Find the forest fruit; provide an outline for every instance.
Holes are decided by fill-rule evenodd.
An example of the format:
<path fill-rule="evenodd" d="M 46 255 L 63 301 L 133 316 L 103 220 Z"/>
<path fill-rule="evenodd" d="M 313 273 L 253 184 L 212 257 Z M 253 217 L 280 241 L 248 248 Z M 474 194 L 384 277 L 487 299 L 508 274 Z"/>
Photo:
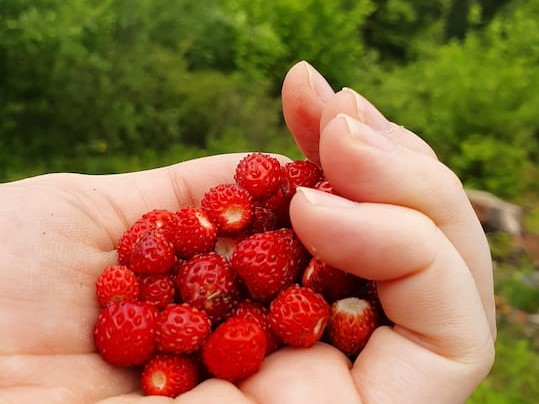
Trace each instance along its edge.
<path fill-rule="evenodd" d="M 176 397 L 192 389 L 198 384 L 199 378 L 199 373 L 198 366 L 195 360 L 189 356 L 165 354 L 155 354 L 144 366 L 141 376 L 141 386 L 146 395 L 156 395 L 172 397 Z"/>
<path fill-rule="evenodd" d="M 163 352 L 176 353 L 176 354 L 187 353 L 191 353 L 199 349 L 205 343 L 211 332 L 211 323 L 207 315 L 203 312 L 185 303 L 181 304 L 172 304 L 166 307 L 158 316 L 156 330 L 156 339 L 157 349 Z"/>
<path fill-rule="evenodd" d="M 242 380 L 256 372 L 259 368 L 264 358 L 266 350 L 266 336 L 264 330 L 258 325 L 256 321 L 242 317 L 231 317 L 217 328 L 212 334 L 202 351 L 202 359 L 211 374 L 228 381 L 235 382 Z"/>
<path fill-rule="evenodd" d="M 237 383 L 257 372 L 266 356 L 286 345 L 308 348 L 321 339 L 354 358 L 362 349 L 375 328 L 382 324 L 390 324 L 379 301 L 375 281 L 363 279 L 333 267 L 310 254 L 292 228 L 289 215 L 290 201 L 298 186 L 319 188 L 329 192 L 335 192 L 316 165 L 303 160 L 281 165 L 278 160 L 267 154 L 251 153 L 240 160 L 234 174 L 234 183 L 217 184 L 204 193 L 199 206 L 187 206 L 174 211 L 155 209 L 142 214 L 117 241 L 118 262 L 103 269 L 95 284 L 99 311 L 94 330 L 94 340 L 97 352 L 110 365 L 140 369 L 140 384 L 145 394 L 175 397 L 191 389 L 207 377 L 215 377 Z"/>
<path fill-rule="evenodd" d="M 367 342 L 370 336 L 378 325 L 378 317 L 376 311 L 367 300 L 356 298 L 358 297 L 350 297 L 336 301 L 332 304 L 330 316 L 328 324 L 328 335 L 330 343 L 346 354 L 353 357 L 361 351 Z"/>
<path fill-rule="evenodd" d="M 153 305 L 145 303 L 119 302 L 108 305 L 98 316 L 94 333 L 94 339 L 96 347 L 101 356 L 109 363 L 118 366 L 132 366 L 139 365 L 145 362 L 153 352 L 155 347 L 155 333 L 157 314 L 157 309 Z"/>
<path fill-rule="evenodd" d="M 297 347 L 309 347 L 318 341 L 322 336 L 329 318 L 329 305 L 321 295 L 307 288 L 296 285 L 293 285 L 279 294 L 273 301 L 270 306 L 269 319 L 270 326 L 273 332 L 285 343 Z"/>
<path fill-rule="evenodd" d="M 210 189 L 204 196 L 201 202 L 201 207 L 208 216 L 217 226 L 220 235 L 232 235 L 237 234 L 250 225 L 253 214 L 253 199 L 250 193 L 246 190 L 235 184 L 222 184 Z"/>
<path fill-rule="evenodd" d="M 139 293 L 139 283 L 135 274 L 125 266 L 121 265 L 113 265 L 105 268 L 96 282 L 96 292 L 99 304 L 102 306 L 106 306 L 111 303 L 125 301 L 136 301 Z"/>

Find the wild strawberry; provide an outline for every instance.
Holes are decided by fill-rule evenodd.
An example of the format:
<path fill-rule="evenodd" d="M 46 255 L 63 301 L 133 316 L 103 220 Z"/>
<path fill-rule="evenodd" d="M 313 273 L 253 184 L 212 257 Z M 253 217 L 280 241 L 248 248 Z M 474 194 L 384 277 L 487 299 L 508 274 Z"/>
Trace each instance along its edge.
<path fill-rule="evenodd" d="M 366 287 L 367 281 L 352 274 L 331 266 L 317 258 L 313 257 L 309 262 L 303 274 L 301 282 L 303 286 L 308 287 L 321 294 L 330 302 L 347 297 L 354 296 L 359 296 L 363 294 Z"/>
<path fill-rule="evenodd" d="M 315 184 L 314 187 L 315 189 L 326 192 L 332 194 L 337 194 L 337 193 L 333 187 L 328 181 L 324 179 Z"/>
<path fill-rule="evenodd" d="M 120 265 L 129 265 L 131 261 L 133 247 L 142 236 L 147 233 L 153 231 L 153 225 L 145 221 L 146 220 L 139 219 L 121 236 L 117 244 L 118 260 Z"/>
<path fill-rule="evenodd" d="M 251 153 L 242 159 L 237 166 L 234 178 L 236 183 L 251 193 L 255 198 L 260 199 L 266 198 L 275 193 L 281 187 L 282 173 L 281 165 L 278 160 L 270 155 L 259 153 Z"/>
<path fill-rule="evenodd" d="M 141 220 L 145 221 L 151 225 L 153 230 L 163 234 L 167 239 L 172 240 L 172 236 L 174 231 L 174 213 L 170 211 L 163 209 L 156 209 L 146 213 L 142 215 Z"/>
<path fill-rule="evenodd" d="M 203 312 L 187 304 L 172 304 L 168 306 L 159 315 L 157 320 L 156 335 L 156 339 L 157 349 L 164 352 L 174 353 L 178 354 L 183 353 L 190 353 L 196 351 L 205 343 L 211 332 L 211 323 L 207 315 Z"/>
<path fill-rule="evenodd" d="M 155 231 L 144 233 L 133 246 L 130 265 L 130 269 L 135 273 L 148 274 L 161 273 L 169 271 L 173 266 L 176 259 L 173 244 L 162 234 Z"/>
<path fill-rule="evenodd" d="M 283 177 L 282 188 L 286 196 L 290 198 L 290 197 L 295 194 L 297 186 L 314 187 L 323 177 L 321 169 L 314 164 L 308 161 L 301 161 L 297 160 L 286 164 L 283 168 Z"/>
<path fill-rule="evenodd" d="M 125 266 L 119 265 L 112 266 L 106 267 L 96 281 L 96 292 L 99 304 L 105 306 L 113 302 L 128 301 L 137 301 L 139 290 L 139 283 L 134 273 Z"/>
<path fill-rule="evenodd" d="M 378 318 L 376 312 L 368 301 L 354 297 L 350 297 L 336 301 L 332 304 L 330 317 L 327 328 L 330 343 L 349 356 L 355 356 L 363 349 L 373 331 L 378 325 Z"/>
<path fill-rule="evenodd" d="M 279 218 L 277 216 L 271 209 L 263 205 L 255 204 L 253 211 L 253 216 L 250 225 L 247 230 L 247 234 L 252 235 L 250 234 L 260 233 L 277 229 L 278 227 Z"/>
<path fill-rule="evenodd" d="M 284 228 L 274 231 L 286 241 L 289 245 L 291 249 L 290 264 L 291 269 L 290 274 L 293 281 L 299 281 L 300 276 L 309 262 L 311 258 L 311 256 L 300 240 L 297 236 L 294 230 L 290 228 Z"/>
<path fill-rule="evenodd" d="M 201 201 L 201 207 L 213 223 L 217 225 L 219 234 L 226 235 L 231 235 L 236 234 L 248 227 L 251 221 L 253 213 L 253 203 L 251 194 L 243 188 L 235 184 L 222 184 L 212 188 L 206 193 Z"/>
<path fill-rule="evenodd" d="M 233 309 L 232 317 L 240 317 L 250 319 L 254 321 L 265 331 L 267 344 L 266 349 L 266 356 L 278 349 L 280 345 L 280 342 L 269 326 L 268 316 L 269 310 L 267 307 L 253 301 L 246 299 L 238 304 L 234 310 Z"/>
<path fill-rule="evenodd" d="M 175 280 L 175 284 L 179 291 L 183 301 L 205 312 L 213 323 L 217 323 L 225 319 L 230 313 L 232 309 L 237 303 L 240 295 L 237 277 L 226 259 L 214 252 L 204 254 L 199 254 L 184 262 Z"/>
<path fill-rule="evenodd" d="M 140 275 L 138 276 L 139 284 L 139 300 L 143 302 L 151 303 L 161 310 L 168 306 L 169 304 L 173 303 L 175 295 L 175 289 L 172 277 L 169 273 L 159 273 L 161 274 Z"/>
<path fill-rule="evenodd" d="M 157 313 L 155 306 L 145 303 L 117 302 L 109 305 L 99 314 L 95 325 L 94 336 L 95 346 L 104 360 L 113 365 L 120 366 L 128 366 L 139 365 L 146 361 L 153 352 L 155 345 L 154 341 Z"/>
<path fill-rule="evenodd" d="M 173 241 L 176 252 L 179 257 L 187 259 L 197 254 L 207 252 L 213 250 L 217 235 L 217 228 L 215 224 L 211 222 L 206 213 L 201 209 L 193 207 L 187 207 L 181 209 L 175 213 L 174 228 L 174 234 Z"/>
<path fill-rule="evenodd" d="M 290 219 L 289 210 L 290 198 L 284 194 L 283 188 L 279 188 L 274 194 L 270 196 L 266 199 L 262 201 L 262 205 L 266 208 L 270 210 L 276 215 L 277 219 L 277 227 L 290 227 Z"/>
<path fill-rule="evenodd" d="M 272 330 L 280 340 L 287 344 L 298 347 L 309 347 L 321 339 L 329 317 L 329 305 L 321 295 L 308 288 L 294 285 L 283 291 L 271 302 L 269 315 L 268 319 Z"/>
<path fill-rule="evenodd" d="M 276 231 L 269 231 L 271 232 L 260 233 L 252 235 L 241 241 L 236 247 L 230 261 L 233 268 L 246 285 L 250 295 L 254 300 L 261 301 L 269 301 L 275 297 L 279 292 L 292 284 L 294 276 L 294 269 L 291 264 L 293 260 L 293 253 L 290 244 Z"/>
<path fill-rule="evenodd" d="M 144 366 L 141 376 L 141 387 L 146 395 L 153 395 L 166 396 L 174 398 L 192 389 L 198 384 L 199 376 L 198 365 L 194 359 L 185 355 L 155 354 Z"/>
<path fill-rule="evenodd" d="M 265 333 L 254 320 L 238 317 L 232 317 L 220 325 L 211 335 L 209 339 L 202 349 L 202 358 L 203 362 L 211 373 L 219 378 L 233 382 L 241 381 L 256 372 L 259 368 L 264 358 L 266 349 L 266 338 Z"/>

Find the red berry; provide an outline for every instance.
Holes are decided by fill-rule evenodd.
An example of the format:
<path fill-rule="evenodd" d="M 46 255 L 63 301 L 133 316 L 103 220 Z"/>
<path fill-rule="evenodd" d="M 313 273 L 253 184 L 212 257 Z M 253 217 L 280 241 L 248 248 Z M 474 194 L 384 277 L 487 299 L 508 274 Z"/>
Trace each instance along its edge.
<path fill-rule="evenodd" d="M 288 241 L 280 235 L 278 231 L 269 231 L 271 232 L 259 233 L 250 236 L 240 242 L 236 247 L 230 261 L 233 268 L 243 281 L 248 289 L 250 295 L 254 300 L 261 301 L 268 301 L 274 298 L 279 292 L 292 284 L 294 280 L 295 273 L 291 263 L 293 262 L 293 251 Z"/>
<path fill-rule="evenodd" d="M 187 304 L 172 304 L 168 306 L 159 315 L 157 320 L 156 339 L 157 349 L 164 352 L 174 353 L 178 354 L 183 353 L 190 353 L 196 351 L 205 343 L 211 332 L 211 323 L 207 315 L 203 312 Z"/>
<path fill-rule="evenodd" d="M 290 197 L 294 195 L 298 186 L 313 187 L 323 178 L 322 170 L 314 164 L 308 161 L 301 161 L 297 160 L 286 164 L 283 168 L 283 180 L 282 187 L 286 196 Z"/>
<path fill-rule="evenodd" d="M 275 213 L 268 207 L 263 205 L 256 204 L 253 209 L 253 216 L 249 228 L 247 229 L 247 233 L 250 234 L 260 233 L 277 229 L 278 227 L 279 219 Z"/>
<path fill-rule="evenodd" d="M 134 273 L 125 266 L 118 265 L 106 267 L 99 277 L 96 282 L 96 292 L 99 304 L 105 306 L 113 302 L 128 301 L 136 301 L 139 293 L 139 283 Z"/>
<path fill-rule="evenodd" d="M 175 292 L 174 283 L 172 277 L 169 273 L 159 273 L 161 274 L 140 275 L 138 276 L 139 284 L 139 300 L 145 302 L 153 304 L 159 309 L 163 309 L 174 301 Z"/>
<path fill-rule="evenodd" d="M 176 278 L 175 283 L 181 295 L 183 301 L 205 312 L 213 323 L 217 323 L 228 317 L 232 309 L 237 303 L 240 295 L 237 278 L 226 259 L 214 252 L 204 254 L 199 254 L 184 262 Z"/>
<path fill-rule="evenodd" d="M 96 348 L 105 361 L 115 366 L 128 366 L 139 365 L 148 359 L 153 352 L 155 345 L 154 340 L 157 314 L 157 310 L 154 305 L 143 303 L 119 302 L 108 305 L 98 316 L 94 332 L 94 339 Z"/>
<path fill-rule="evenodd" d="M 321 294 L 330 302 L 347 297 L 361 295 L 366 286 L 366 280 L 363 279 L 334 267 L 313 256 L 309 262 L 303 274 L 301 282 L 303 286 L 310 288 Z"/>
<path fill-rule="evenodd" d="M 152 229 L 161 233 L 169 240 L 172 240 L 172 236 L 174 231 L 174 213 L 170 211 L 162 209 L 156 209 L 151 211 L 144 214 L 140 219 L 152 225 Z"/>
<path fill-rule="evenodd" d="M 213 249 L 217 235 L 217 227 L 211 221 L 207 215 L 202 209 L 191 207 L 186 207 L 175 213 L 174 228 L 174 236 L 173 241 L 176 252 L 180 258 L 189 258 L 197 254 L 211 251 Z"/>
<path fill-rule="evenodd" d="M 285 227 L 290 227 L 290 219 L 289 210 L 290 198 L 284 194 L 284 192 L 280 187 L 275 193 L 266 199 L 262 202 L 263 206 L 269 209 L 276 215 L 277 219 L 278 226 Z"/>
<path fill-rule="evenodd" d="M 279 294 L 272 302 L 270 306 L 269 321 L 272 330 L 284 343 L 298 347 L 310 347 L 320 339 L 323 333 L 329 318 L 329 305 L 321 295 L 308 288 L 302 287 L 297 285 L 293 285 Z"/>
<path fill-rule="evenodd" d="M 199 378 L 199 374 L 197 362 L 193 358 L 183 355 L 161 354 L 155 354 L 145 365 L 141 375 L 141 387 L 146 395 L 155 395 L 166 396 L 174 398 L 194 388 L 198 384 Z"/>
<path fill-rule="evenodd" d="M 119 240 L 116 248 L 118 253 L 118 258 L 119 264 L 124 265 L 129 265 L 131 261 L 132 253 L 134 246 L 140 238 L 140 237 L 149 232 L 153 231 L 153 225 L 145 221 L 146 220 L 139 219 L 121 236 Z"/>
<path fill-rule="evenodd" d="M 265 333 L 254 320 L 238 317 L 232 317 L 220 325 L 212 334 L 202 350 L 202 358 L 204 363 L 208 369 L 213 375 L 225 380 L 236 382 L 242 380 L 256 372 L 259 368 L 264 358 L 266 349 L 266 338 Z"/>
<path fill-rule="evenodd" d="M 283 228 L 276 231 L 276 233 L 286 241 L 289 245 L 291 249 L 290 261 L 291 273 L 291 279 L 299 281 L 300 276 L 305 269 L 311 258 L 311 256 L 300 240 L 297 236 L 294 230 L 290 228 Z"/>
<path fill-rule="evenodd" d="M 143 274 L 151 274 L 167 272 L 174 266 L 176 259 L 173 245 L 163 234 L 153 231 L 142 235 L 134 245 L 131 257 L 130 268 L 133 272 Z"/>
<path fill-rule="evenodd" d="M 378 325 L 378 318 L 376 312 L 368 301 L 354 297 L 350 297 L 336 301 L 332 304 L 330 317 L 327 328 L 330 343 L 349 356 L 355 356 L 363 349 L 373 331 Z"/>
<path fill-rule="evenodd" d="M 317 183 L 314 186 L 315 189 L 326 192 L 332 194 L 337 194 L 332 185 L 326 180 L 322 180 Z"/>
<path fill-rule="evenodd" d="M 235 184 L 222 184 L 210 189 L 204 196 L 201 202 L 201 207 L 211 220 L 217 225 L 219 233 L 223 235 L 231 235 L 236 234 L 245 229 L 250 224 L 253 213 L 253 203 L 251 194 L 246 190 Z"/>
<path fill-rule="evenodd" d="M 267 307 L 253 301 L 247 299 L 239 303 L 234 310 L 232 314 L 233 317 L 240 317 L 249 319 L 254 321 L 265 331 L 267 344 L 266 349 L 266 355 L 270 354 L 278 349 L 280 345 L 280 342 L 269 326 L 268 316 L 269 310 Z"/>
<path fill-rule="evenodd" d="M 266 198 L 273 194 L 280 188 L 282 179 L 282 171 L 281 166 L 278 160 L 270 155 L 259 153 L 251 153 L 242 159 L 237 166 L 234 178 L 236 183 L 251 193 L 254 197 L 259 199 Z"/>

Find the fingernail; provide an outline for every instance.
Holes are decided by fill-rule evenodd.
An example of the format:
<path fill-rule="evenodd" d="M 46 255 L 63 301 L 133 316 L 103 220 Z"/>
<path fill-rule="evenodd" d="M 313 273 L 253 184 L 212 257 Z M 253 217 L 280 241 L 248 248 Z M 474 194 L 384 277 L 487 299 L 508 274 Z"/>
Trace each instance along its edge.
<path fill-rule="evenodd" d="M 343 207 L 347 208 L 356 206 L 357 202 L 352 201 L 337 195 L 332 194 L 314 189 L 300 186 L 301 187 L 297 187 L 296 192 L 303 196 L 308 202 L 314 205 L 326 206 L 335 207 Z"/>
<path fill-rule="evenodd" d="M 322 101 L 327 101 L 335 94 L 333 90 L 329 84 L 322 75 L 307 62 L 303 61 L 302 63 L 307 71 L 309 85 L 312 90 L 319 96 Z"/>
<path fill-rule="evenodd" d="M 396 145 L 390 140 L 376 131 L 372 128 L 359 121 L 354 119 L 348 115 L 341 113 L 337 115 L 337 119 L 342 119 L 345 123 L 351 138 L 355 141 L 359 141 L 362 143 L 378 149 L 391 152 L 395 152 L 397 149 Z"/>
<path fill-rule="evenodd" d="M 374 129 L 379 131 L 383 131 L 387 130 L 391 123 L 387 118 L 371 104 L 368 100 L 352 89 L 347 87 L 343 87 L 342 91 L 346 92 L 352 96 L 356 107 L 357 119 L 366 124 L 370 126 Z"/>

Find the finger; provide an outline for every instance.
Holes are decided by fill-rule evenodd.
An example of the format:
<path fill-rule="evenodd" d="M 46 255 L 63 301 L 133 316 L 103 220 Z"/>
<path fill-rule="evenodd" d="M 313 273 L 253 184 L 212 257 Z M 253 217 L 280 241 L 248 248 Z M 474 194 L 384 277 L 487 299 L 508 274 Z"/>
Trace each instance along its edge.
<path fill-rule="evenodd" d="M 425 141 L 415 134 L 407 129 L 388 120 L 384 116 L 378 109 L 366 99 L 350 88 L 344 88 L 333 97 L 325 104 L 320 120 L 320 127 L 323 128 L 340 113 L 346 114 L 372 128 L 395 143 L 411 150 L 419 152 L 436 158 L 436 154 L 433 150 Z"/>
<path fill-rule="evenodd" d="M 176 404 L 211 404 L 215 403 L 244 404 L 255 404 L 255 401 L 245 396 L 234 384 L 218 379 L 209 379 L 199 385 L 192 390 L 179 396 L 174 402 Z"/>
<path fill-rule="evenodd" d="M 373 402 L 384 402 L 379 396 L 395 397 L 398 393 L 401 402 L 429 402 L 425 397 L 437 397 L 437 403 L 455 402 L 468 396 L 489 371 L 493 357 L 493 342 L 481 301 L 468 268 L 452 244 L 428 217 L 415 210 L 399 206 L 373 203 L 357 203 L 323 192 L 301 188 L 291 202 L 291 219 L 297 234 L 311 252 L 330 264 L 362 277 L 379 281 L 379 296 L 385 312 L 395 324 L 394 329 L 384 328 L 374 334 L 352 370 L 358 389 Z M 447 393 L 447 399 L 438 400 L 439 389 L 448 390 L 444 385 L 458 385 L 459 389 Z M 377 376 L 372 372 L 384 370 Z"/>
<path fill-rule="evenodd" d="M 311 65 L 303 61 L 292 67 L 285 77 L 282 88 L 282 96 L 283 112 L 286 123 L 303 155 L 313 162 L 319 164 L 318 146 L 320 134 L 320 118 L 325 103 L 335 94 L 327 82 Z"/>
<path fill-rule="evenodd" d="M 403 206 L 419 211 L 433 220 L 455 247 L 471 271 L 483 303 L 490 325 L 491 331 L 495 336 L 495 309 L 493 296 L 492 263 L 487 240 L 479 222 L 458 178 L 443 164 L 429 156 L 400 147 L 368 126 L 343 115 L 339 115 L 326 126 L 321 136 L 320 149 L 322 166 L 325 174 L 329 181 L 341 195 L 353 200 L 383 203 Z"/>
<path fill-rule="evenodd" d="M 290 348 L 278 351 L 266 358 L 259 372 L 241 384 L 241 389 L 249 396 L 253 397 L 256 402 L 262 404 L 271 404 L 294 403 L 300 404 L 327 403 L 357 404 L 359 400 L 355 386 L 350 376 L 350 361 L 335 349 L 325 344 L 318 344 L 307 350 Z"/>

